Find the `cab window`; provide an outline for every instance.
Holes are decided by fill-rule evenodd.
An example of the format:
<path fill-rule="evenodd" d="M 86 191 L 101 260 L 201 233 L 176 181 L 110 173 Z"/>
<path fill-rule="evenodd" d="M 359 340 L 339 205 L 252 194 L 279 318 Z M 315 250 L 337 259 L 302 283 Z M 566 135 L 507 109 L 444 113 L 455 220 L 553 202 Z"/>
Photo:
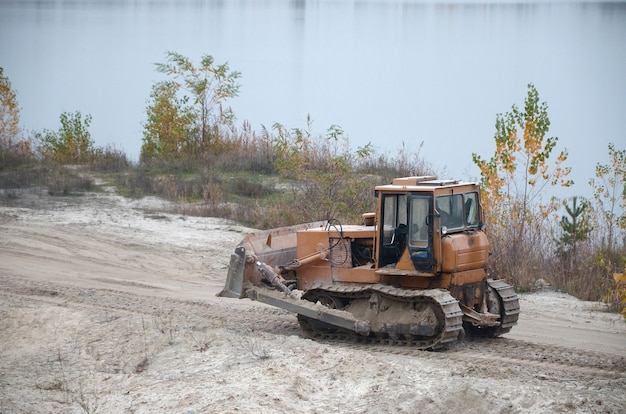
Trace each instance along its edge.
<path fill-rule="evenodd" d="M 469 227 L 474 227 L 478 226 L 480 221 L 479 206 L 478 193 L 474 192 L 465 194 L 464 208 L 465 208 L 466 225 Z"/>
<path fill-rule="evenodd" d="M 383 244 L 391 244 L 394 240 L 395 230 L 402 225 L 407 225 L 407 195 L 385 195 L 383 207 Z"/>
<path fill-rule="evenodd" d="M 463 228 L 463 198 L 462 194 L 456 194 L 454 195 L 439 196 L 436 200 L 436 208 L 440 215 L 441 219 L 441 225 L 449 229 Z"/>
<path fill-rule="evenodd" d="M 409 243 L 413 246 L 424 247 L 428 245 L 428 240 L 429 234 L 428 229 L 429 203 L 429 198 L 411 198 L 411 216 L 409 234 L 410 234 Z"/>
<path fill-rule="evenodd" d="M 466 227 L 478 227 L 480 218 L 479 210 L 478 193 L 474 192 L 464 194 L 457 194 L 441 196 L 437 197 L 436 202 L 436 208 L 441 218 L 441 225 L 446 227 L 449 230 L 458 229 L 462 229 Z"/>

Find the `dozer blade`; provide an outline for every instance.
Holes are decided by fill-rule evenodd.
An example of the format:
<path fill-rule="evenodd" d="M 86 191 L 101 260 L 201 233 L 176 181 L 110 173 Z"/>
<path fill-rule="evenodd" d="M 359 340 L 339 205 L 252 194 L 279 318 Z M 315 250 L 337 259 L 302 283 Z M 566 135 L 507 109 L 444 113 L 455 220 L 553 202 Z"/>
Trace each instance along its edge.
<path fill-rule="evenodd" d="M 239 243 L 231 257 L 224 289 L 217 296 L 240 298 L 245 297 L 244 288 L 247 284 L 257 285 L 262 281 L 255 264 L 258 260 L 273 267 L 290 263 L 296 259 L 297 231 L 323 226 L 326 222 L 320 221 L 250 233 Z"/>
<path fill-rule="evenodd" d="M 242 293 L 244 269 L 245 265 L 245 247 L 239 246 L 231 256 L 229 265 L 225 287 L 218 295 L 223 297 L 240 298 Z"/>

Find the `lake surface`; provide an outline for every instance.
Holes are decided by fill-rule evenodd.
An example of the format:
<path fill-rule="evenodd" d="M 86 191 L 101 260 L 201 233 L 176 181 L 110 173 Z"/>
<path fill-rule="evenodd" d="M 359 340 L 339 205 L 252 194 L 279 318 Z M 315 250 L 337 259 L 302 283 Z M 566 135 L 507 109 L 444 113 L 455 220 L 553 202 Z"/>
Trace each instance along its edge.
<path fill-rule="evenodd" d="M 154 62 L 164 62 L 166 51 L 176 51 L 198 62 L 204 53 L 242 73 L 240 95 L 230 102 L 240 124 L 247 119 L 255 131 L 279 122 L 289 128 L 306 128 L 307 113 L 314 119 L 314 133 L 323 135 L 333 123 L 342 127 L 354 148 L 371 142 L 378 151 L 396 154 L 403 144 L 409 151 L 418 152 L 447 176 L 474 180 L 479 175 L 471 160 L 472 151 L 489 158 L 494 151 L 495 115 L 523 105 L 528 83 L 536 84 L 541 100 L 549 103 L 550 135 L 559 137 L 559 148 L 568 147 L 576 188 L 560 195 L 584 194 L 597 162 L 607 163 L 607 144 L 612 141 L 620 148 L 626 148 L 626 2 L 401 1 L 397 0 L 359 1 L 262 0 L 218 1 L 129 0 L 125 1 L 0 1 L 0 62 L 18 95 L 22 125 L 26 131 L 58 130 L 60 113 L 79 111 L 93 116 L 91 134 L 98 146 L 113 144 L 138 160 L 146 107 L 152 84 L 164 78 L 154 70 Z"/>

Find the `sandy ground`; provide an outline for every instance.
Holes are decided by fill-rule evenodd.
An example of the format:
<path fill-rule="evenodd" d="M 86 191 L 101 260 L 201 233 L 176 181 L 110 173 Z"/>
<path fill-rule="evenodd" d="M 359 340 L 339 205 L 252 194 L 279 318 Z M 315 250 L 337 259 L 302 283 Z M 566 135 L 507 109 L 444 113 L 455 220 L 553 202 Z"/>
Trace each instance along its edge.
<path fill-rule="evenodd" d="M 399 347 L 317 341 L 303 337 L 294 315 L 252 301 L 215 297 L 224 284 L 230 253 L 248 230 L 236 224 L 210 218 L 195 218 L 157 212 L 167 204 L 151 198 L 133 202 L 113 195 L 99 194 L 54 199 L 32 190 L 0 209 L 0 413 L 243 413 L 306 412 L 373 413 L 388 412 L 421 413 L 485 412 L 494 413 L 623 413 L 626 409 L 626 327 L 617 314 L 605 313 L 599 304 L 584 302 L 555 291 L 521 295 L 521 319 L 512 332 L 499 339 L 463 341 L 436 353 Z"/>

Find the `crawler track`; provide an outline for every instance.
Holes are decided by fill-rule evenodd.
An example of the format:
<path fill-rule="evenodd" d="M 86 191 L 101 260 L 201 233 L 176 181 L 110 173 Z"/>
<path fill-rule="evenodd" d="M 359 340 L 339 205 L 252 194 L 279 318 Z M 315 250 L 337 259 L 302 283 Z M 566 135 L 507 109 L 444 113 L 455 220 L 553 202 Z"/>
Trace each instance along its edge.
<path fill-rule="evenodd" d="M 346 286 L 326 284 L 316 284 L 307 291 L 303 298 L 315 302 L 319 300 L 324 304 L 333 307 L 340 308 L 357 300 L 366 300 L 377 294 L 396 305 L 401 306 L 408 304 L 415 308 L 429 308 L 437 318 L 437 326 L 433 335 L 400 334 L 391 329 L 372 332 L 369 336 L 364 336 L 342 329 L 321 326 L 308 318 L 299 316 L 300 324 L 310 337 L 332 339 L 340 339 L 361 342 L 395 345 L 410 346 L 419 349 L 437 349 L 445 344 L 456 340 L 462 329 L 462 313 L 457 302 L 446 290 L 434 289 L 420 291 L 401 289 L 386 285 L 356 286 Z"/>
<path fill-rule="evenodd" d="M 501 280 L 488 279 L 487 282 L 490 287 L 496 292 L 500 299 L 501 313 L 501 325 L 492 329 L 490 336 L 498 336 L 510 331 L 513 326 L 517 323 L 520 311 L 519 299 L 512 286 Z"/>

